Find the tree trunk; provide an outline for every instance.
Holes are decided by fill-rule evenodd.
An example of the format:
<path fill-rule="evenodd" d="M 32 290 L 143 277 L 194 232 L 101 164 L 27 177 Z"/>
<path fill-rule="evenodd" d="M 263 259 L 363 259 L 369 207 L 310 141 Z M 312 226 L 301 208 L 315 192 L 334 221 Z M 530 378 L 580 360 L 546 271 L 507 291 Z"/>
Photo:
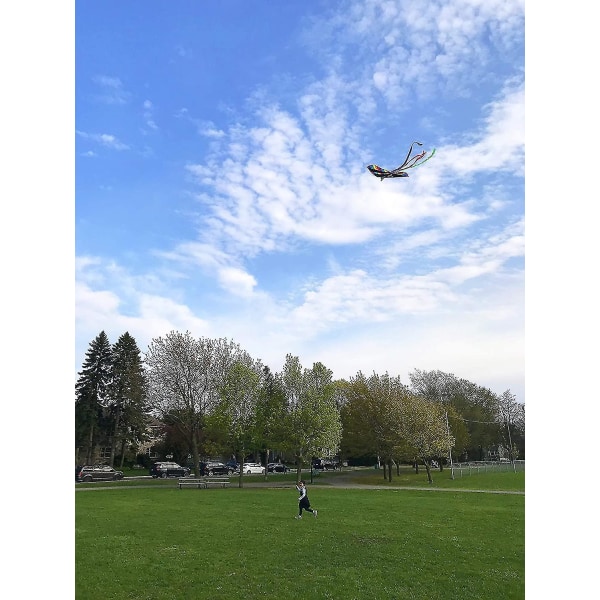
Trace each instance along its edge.
<path fill-rule="evenodd" d="M 239 467 L 238 486 L 239 488 L 243 488 L 243 466 L 246 453 L 245 452 L 245 448 L 243 445 L 238 454 L 239 458 L 238 463 L 239 461 Z"/>
<path fill-rule="evenodd" d="M 125 454 L 126 442 L 124 438 L 121 442 L 121 452 L 120 469 L 122 470 L 123 468 L 125 456 Z"/>
<path fill-rule="evenodd" d="M 201 477 L 200 469 L 200 465 L 199 450 L 197 440 L 195 435 L 192 435 L 191 443 L 192 447 L 192 453 L 194 465 L 194 470 L 196 477 Z"/>
<path fill-rule="evenodd" d="M 86 459 L 85 464 L 88 465 L 92 464 L 93 439 L 94 431 L 94 424 L 92 423 L 90 427 L 90 432 L 88 440 L 88 443 L 86 451 Z"/>
<path fill-rule="evenodd" d="M 426 470 L 428 478 L 428 481 L 430 484 L 433 483 L 430 467 L 426 460 L 424 463 Z"/>
<path fill-rule="evenodd" d="M 265 481 L 269 480 L 268 479 L 268 473 L 269 453 L 269 449 L 266 449 L 265 462 L 264 467 L 265 465 L 264 480 Z"/>
<path fill-rule="evenodd" d="M 120 422 L 121 406 L 120 408 L 120 404 L 117 408 L 115 419 L 115 423 L 114 427 L 113 434 L 111 441 L 111 446 L 109 466 L 114 467 L 115 453 L 117 441 L 118 433 Z"/>

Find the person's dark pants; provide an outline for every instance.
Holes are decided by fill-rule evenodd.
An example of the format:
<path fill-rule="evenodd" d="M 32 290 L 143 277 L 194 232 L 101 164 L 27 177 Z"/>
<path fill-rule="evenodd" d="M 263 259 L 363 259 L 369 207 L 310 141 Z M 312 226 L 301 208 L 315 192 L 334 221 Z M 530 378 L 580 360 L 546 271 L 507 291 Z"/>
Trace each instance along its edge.
<path fill-rule="evenodd" d="M 310 508 L 310 504 L 308 498 L 304 497 L 299 502 L 299 515 L 302 516 L 302 511 L 303 509 L 307 511 L 312 513 L 314 512 L 312 508 Z"/>

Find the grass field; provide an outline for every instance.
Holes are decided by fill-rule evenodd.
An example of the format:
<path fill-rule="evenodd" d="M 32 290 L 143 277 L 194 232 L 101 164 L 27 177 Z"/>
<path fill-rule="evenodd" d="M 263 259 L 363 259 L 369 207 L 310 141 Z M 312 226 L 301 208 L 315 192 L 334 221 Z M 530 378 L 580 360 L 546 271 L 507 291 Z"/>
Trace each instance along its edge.
<path fill-rule="evenodd" d="M 317 520 L 307 513 L 301 522 L 294 519 L 297 506 L 294 476 L 269 476 L 269 481 L 288 481 L 290 486 L 277 489 L 252 487 L 204 490 L 178 489 L 175 481 L 150 481 L 152 488 L 130 488 L 117 481 L 114 489 L 76 494 L 76 596 L 79 600 L 112 599 L 150 600 L 262 598 L 343 599 L 503 600 L 525 598 L 524 494 L 466 493 L 460 489 L 524 490 L 524 473 L 487 473 L 450 480 L 447 470 L 435 478 L 431 491 L 387 489 L 345 489 L 331 485 L 338 477 L 360 479 L 360 484 L 386 485 L 380 472 L 368 470 L 358 474 L 326 474 L 308 488 L 312 505 L 320 511 Z M 423 474 L 406 482 L 395 476 L 392 485 L 426 486 Z M 435 491 L 435 486 L 445 489 L 454 485 L 453 491 Z M 263 481 L 260 476 L 247 481 Z"/>

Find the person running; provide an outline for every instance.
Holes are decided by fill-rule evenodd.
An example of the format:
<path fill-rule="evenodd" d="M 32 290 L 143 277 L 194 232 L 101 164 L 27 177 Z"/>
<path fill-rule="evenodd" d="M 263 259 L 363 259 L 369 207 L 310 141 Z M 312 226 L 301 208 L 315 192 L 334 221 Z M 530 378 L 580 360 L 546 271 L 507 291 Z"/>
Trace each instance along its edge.
<path fill-rule="evenodd" d="M 317 518 L 317 510 L 310 507 L 310 502 L 308 497 L 306 485 L 302 479 L 297 486 L 296 484 L 296 488 L 300 495 L 298 499 L 299 505 L 299 514 L 294 518 L 298 519 L 302 519 L 302 511 L 305 510 L 309 512 L 313 513 L 314 517 Z"/>

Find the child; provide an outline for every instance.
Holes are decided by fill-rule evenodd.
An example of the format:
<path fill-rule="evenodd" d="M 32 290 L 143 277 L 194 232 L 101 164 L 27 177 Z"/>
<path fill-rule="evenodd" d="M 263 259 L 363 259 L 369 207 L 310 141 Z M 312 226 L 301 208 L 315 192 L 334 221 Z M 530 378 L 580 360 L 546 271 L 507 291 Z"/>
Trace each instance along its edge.
<path fill-rule="evenodd" d="M 300 495 L 298 501 L 299 499 L 299 514 L 294 518 L 298 519 L 302 519 L 302 513 L 303 509 L 309 512 L 313 513 L 314 517 L 317 518 L 317 510 L 310 507 L 309 499 L 307 493 L 307 489 L 304 480 L 302 479 L 296 487 Z"/>

